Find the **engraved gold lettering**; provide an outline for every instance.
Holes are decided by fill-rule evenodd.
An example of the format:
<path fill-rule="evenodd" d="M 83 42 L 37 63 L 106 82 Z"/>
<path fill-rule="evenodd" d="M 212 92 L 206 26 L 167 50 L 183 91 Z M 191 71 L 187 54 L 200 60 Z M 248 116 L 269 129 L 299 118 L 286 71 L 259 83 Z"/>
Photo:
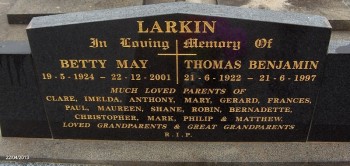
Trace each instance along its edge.
<path fill-rule="evenodd" d="M 163 33 L 164 32 L 161 28 L 158 22 L 159 21 L 155 21 L 153 26 L 150 32 L 148 33 Z"/>
<path fill-rule="evenodd" d="M 278 116 L 280 117 L 264 117 L 248 116 L 244 117 L 240 116 L 238 116 L 235 118 L 236 122 L 281 122 L 283 121 L 282 117 Z"/>
<path fill-rule="evenodd" d="M 167 124 L 150 124 L 136 123 L 138 124 L 132 123 L 98 123 L 97 126 L 97 128 L 106 129 L 110 128 L 121 129 L 160 129 L 167 129 Z"/>
<path fill-rule="evenodd" d="M 143 22 L 145 21 L 137 21 L 138 25 L 138 33 L 148 33 L 148 28 L 144 30 L 143 27 Z"/>
<path fill-rule="evenodd" d="M 249 61 L 249 69 L 256 69 L 261 70 L 265 69 L 278 70 L 315 70 L 319 67 L 318 66 L 319 61 L 282 61 L 284 60 L 276 61 L 265 61 L 261 60 L 255 61 L 257 60 L 253 60 Z"/>
<path fill-rule="evenodd" d="M 220 103 L 260 103 L 258 98 L 220 98 Z"/>
<path fill-rule="evenodd" d="M 139 103 L 143 102 L 150 103 L 175 103 L 174 97 L 130 97 L 129 102 L 134 103 Z"/>
<path fill-rule="evenodd" d="M 125 48 L 162 48 L 162 50 L 166 50 L 170 48 L 169 43 L 169 41 L 152 40 L 150 37 L 148 40 L 143 40 L 141 41 L 137 40 L 133 40 L 130 38 L 120 38 L 120 45 Z"/>
<path fill-rule="evenodd" d="M 212 116 L 183 116 L 183 121 L 194 122 L 192 121 L 203 122 L 209 122 L 213 120 L 215 118 Z"/>
<path fill-rule="evenodd" d="M 211 23 L 210 25 L 208 21 L 203 21 L 204 24 L 203 33 L 207 33 L 206 29 L 208 28 L 211 33 L 214 33 L 215 31 L 215 25 L 216 21 L 212 21 L 212 25 Z"/>
<path fill-rule="evenodd" d="M 105 120 L 114 121 L 118 120 L 129 121 L 138 121 L 137 117 L 134 115 L 99 115 L 91 114 L 75 114 L 74 117 L 77 120 Z"/>
<path fill-rule="evenodd" d="M 106 64 L 107 60 L 86 60 L 68 59 L 61 59 L 60 62 L 60 67 L 63 68 L 93 68 L 91 69 L 100 68 L 106 68 Z"/>
<path fill-rule="evenodd" d="M 99 105 L 98 107 L 97 105 L 97 111 L 110 111 L 125 112 L 143 112 L 142 107 L 140 106 L 103 106 Z"/>
<path fill-rule="evenodd" d="M 241 67 L 241 60 L 236 60 L 232 62 L 231 61 L 217 60 L 184 60 L 184 63 L 186 67 L 186 69 L 240 69 Z"/>
<path fill-rule="evenodd" d="M 224 94 L 226 93 L 226 89 L 224 88 L 184 88 L 183 90 L 183 94 Z"/>
<path fill-rule="evenodd" d="M 187 129 L 194 130 L 213 130 L 217 128 L 219 126 L 216 124 L 189 124 L 187 127 Z"/>
<path fill-rule="evenodd" d="M 133 61 L 125 60 L 116 60 L 116 64 L 117 68 L 121 68 L 125 69 L 132 68 L 130 69 L 137 68 L 135 69 L 143 68 L 147 68 L 147 64 L 148 60 L 131 60 Z"/>
<path fill-rule="evenodd" d="M 186 40 L 185 40 L 183 48 L 232 48 L 232 50 L 236 51 L 240 50 L 241 46 L 241 41 L 200 41 L 196 38 L 190 38 Z"/>
<path fill-rule="evenodd" d="M 174 21 L 165 21 L 166 23 L 166 33 L 177 33 L 178 31 L 176 29 L 176 22 Z"/>
<path fill-rule="evenodd" d="M 151 115 L 153 116 L 147 116 L 147 120 L 150 121 L 166 121 L 175 122 L 176 120 L 175 121 L 174 116 L 157 116 Z"/>
<path fill-rule="evenodd" d="M 199 98 L 193 97 L 184 97 L 184 103 L 211 103 L 211 98 L 205 98 L 197 97 Z"/>
<path fill-rule="evenodd" d="M 201 21 L 194 21 L 195 25 L 195 28 L 194 33 L 201 33 L 200 29 L 200 25 Z M 214 33 L 213 31 L 212 33 Z"/>
<path fill-rule="evenodd" d="M 150 110 L 152 112 L 171 112 L 171 113 L 175 112 L 179 112 L 183 113 L 184 111 L 182 107 L 174 107 L 158 106 L 152 106 Z"/>
<path fill-rule="evenodd" d="M 210 32 L 211 33 L 215 33 L 215 31 L 216 21 L 178 21 L 178 23 L 174 21 L 170 21 L 168 20 L 161 24 L 157 21 L 154 21 L 150 31 L 149 28 L 144 28 L 144 21 L 137 21 L 138 27 L 138 33 L 206 33 Z"/>
<path fill-rule="evenodd" d="M 311 99 L 309 98 L 267 98 L 267 103 L 282 104 L 311 104 Z"/>
<path fill-rule="evenodd" d="M 110 91 L 110 93 L 120 93 L 133 94 L 138 93 L 138 88 L 114 88 L 112 87 Z"/>
<path fill-rule="evenodd" d="M 191 23 L 193 22 L 191 21 L 179 21 L 180 23 L 180 29 L 179 33 L 192 33 L 191 29 L 187 26 Z"/>
<path fill-rule="evenodd" d="M 46 101 L 53 102 L 76 102 L 77 100 L 76 101 L 75 96 L 47 96 L 45 97 Z"/>
<path fill-rule="evenodd" d="M 92 48 L 106 48 L 107 46 L 107 41 L 100 41 L 99 39 L 95 38 L 90 38 L 91 44 L 89 47 Z"/>
<path fill-rule="evenodd" d="M 258 48 L 272 48 L 272 43 L 273 39 L 260 38 L 262 39 L 257 39 L 255 42 L 255 47 Z"/>
<path fill-rule="evenodd" d="M 104 96 L 84 96 L 84 101 L 87 102 L 106 102 L 108 103 L 113 102 L 111 103 L 115 102 L 119 103 L 122 102 L 118 97 Z"/>
<path fill-rule="evenodd" d="M 209 113 L 207 112 L 214 113 L 221 113 L 220 107 L 192 107 L 191 112 L 202 112 Z"/>
<path fill-rule="evenodd" d="M 147 93 L 154 94 L 173 94 L 177 91 L 176 90 L 175 88 L 146 88 L 145 90 L 145 94 L 149 94 Z"/>
<path fill-rule="evenodd" d="M 65 109 L 65 110 L 72 111 L 89 111 L 89 110 L 86 106 L 82 105 L 64 105 Z"/>
<path fill-rule="evenodd" d="M 295 125 L 224 125 L 223 129 L 224 128 L 226 130 L 293 130 L 295 129 Z"/>
<path fill-rule="evenodd" d="M 90 123 L 84 123 L 70 122 L 63 122 L 63 126 L 61 127 L 68 128 L 89 128 L 91 126 Z"/>
<path fill-rule="evenodd" d="M 229 112 L 235 112 L 248 113 L 255 112 L 260 113 L 258 112 L 265 113 L 269 113 L 282 112 L 290 113 L 292 112 L 290 107 L 229 107 Z"/>

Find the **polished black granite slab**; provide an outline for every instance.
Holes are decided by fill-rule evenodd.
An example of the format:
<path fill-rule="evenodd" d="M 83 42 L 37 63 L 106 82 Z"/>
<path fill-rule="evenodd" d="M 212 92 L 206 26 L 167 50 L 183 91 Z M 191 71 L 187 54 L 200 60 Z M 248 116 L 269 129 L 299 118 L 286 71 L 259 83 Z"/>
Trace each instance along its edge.
<path fill-rule="evenodd" d="M 350 41 L 331 41 L 327 57 L 327 62 L 325 68 L 323 83 L 320 92 L 317 103 L 317 105 L 313 120 L 309 137 L 309 141 L 350 141 L 350 71 L 349 73 L 350 65 Z"/>
<path fill-rule="evenodd" d="M 348 132 L 350 121 L 350 115 L 348 110 L 349 98 L 348 93 L 350 83 L 346 82 L 349 73 L 347 71 L 349 67 L 348 62 L 350 50 L 350 41 L 331 41 L 327 58 L 326 69 L 324 81 L 321 91 L 316 111 L 314 115 L 314 119 L 310 134 L 308 141 L 349 141 L 350 137 Z M 3 121 L 2 130 L 3 136 L 12 136 L 16 137 L 20 136 L 27 137 L 40 137 L 40 135 L 36 135 L 30 132 L 27 132 L 27 122 L 17 122 L 10 120 L 4 120 L 9 113 L 4 111 L 11 107 L 13 111 L 17 109 L 12 107 L 21 107 L 17 104 L 13 104 L 9 107 L 13 100 L 14 101 L 21 100 L 22 97 L 12 95 L 12 100 L 5 105 L 4 102 L 8 95 L 8 92 L 5 92 L 6 96 L 2 95 L 0 99 L 2 101 L 1 105 L 3 105 L 1 113 Z M 29 57 L 30 51 L 29 46 L 27 42 L 1 42 L 1 46 L 0 53 L 2 57 L 2 60 L 11 56 L 24 56 Z M 4 88 L 5 84 L 4 83 L 9 81 L 12 79 L 5 79 L 2 83 L 2 92 L 11 90 L 8 88 Z M 42 122 L 41 128 L 48 125 Z M 29 112 L 34 112 L 31 110 L 27 110 L 25 114 Z M 3 74 L 5 70 L 1 70 Z M 31 93 L 37 93 L 32 91 Z"/>
<path fill-rule="evenodd" d="M 324 17 L 309 15 L 213 5 L 182 3 L 168 3 L 88 12 L 72 13 L 34 18 L 29 25 L 27 31 L 44 103 L 54 138 L 96 139 L 194 141 L 306 141 L 322 75 L 331 31 L 329 23 Z M 267 68 L 266 64 L 279 63 L 275 67 Z M 221 44 L 203 44 L 216 42 Z"/>
<path fill-rule="evenodd" d="M 51 138 L 51 134 L 49 128 L 46 116 L 40 94 L 33 65 L 28 42 L 20 42 L 16 41 L 14 42 L 0 42 L 0 79 L 1 77 L 0 86 L 0 119 L 1 133 L 3 137 L 40 137 Z"/>

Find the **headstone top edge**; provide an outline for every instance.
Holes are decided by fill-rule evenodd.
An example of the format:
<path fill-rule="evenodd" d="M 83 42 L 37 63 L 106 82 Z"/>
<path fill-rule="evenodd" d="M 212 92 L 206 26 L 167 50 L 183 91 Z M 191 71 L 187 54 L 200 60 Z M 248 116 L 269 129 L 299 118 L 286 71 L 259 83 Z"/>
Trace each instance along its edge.
<path fill-rule="evenodd" d="M 328 53 L 329 54 L 350 54 L 350 40 L 331 40 L 329 44 Z"/>
<path fill-rule="evenodd" d="M 127 7 L 110 9 L 89 11 L 61 14 L 38 17 L 34 17 L 28 25 L 27 30 L 39 28 L 51 27 L 76 24 L 112 20 L 126 19 L 130 18 L 145 17 L 161 15 L 180 14 L 207 15 L 205 16 L 220 17 L 247 20 L 269 22 L 273 23 L 294 24 L 304 26 L 309 26 L 325 28 L 331 28 L 329 21 L 323 16 L 303 14 L 299 13 L 274 11 L 259 9 L 242 8 L 238 7 L 230 6 L 207 4 L 200 4 L 184 2 L 172 2 L 170 3 L 164 3 L 148 5 Z"/>
<path fill-rule="evenodd" d="M 31 52 L 30 48 L 29 43 L 28 41 L 4 41 L 0 42 L 0 54 L 5 55 L 17 55 L 30 54 Z"/>

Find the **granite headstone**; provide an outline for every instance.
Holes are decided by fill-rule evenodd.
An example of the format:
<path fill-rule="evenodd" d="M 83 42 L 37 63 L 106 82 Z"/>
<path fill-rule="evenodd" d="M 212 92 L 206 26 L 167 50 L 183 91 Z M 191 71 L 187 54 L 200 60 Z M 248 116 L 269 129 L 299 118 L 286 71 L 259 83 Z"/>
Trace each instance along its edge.
<path fill-rule="evenodd" d="M 29 43 L 16 41 L 11 42 L 0 42 L 0 79 L 1 77 L 0 86 L 0 123 L 2 136 L 7 137 L 38 137 L 51 138 L 51 135 L 46 115 L 40 94 L 34 69 L 30 52 Z"/>
<path fill-rule="evenodd" d="M 329 22 L 324 17 L 291 13 L 213 5 L 181 3 L 169 3 L 96 11 L 64 14 L 34 18 L 29 25 L 27 31 L 44 103 L 50 126 L 54 138 L 145 140 L 200 141 L 306 141 L 320 85 L 331 32 Z"/>
<path fill-rule="evenodd" d="M 325 68 L 323 81 L 322 85 L 318 99 L 315 113 L 313 117 L 313 121 L 310 132 L 309 141 L 350 141 L 350 112 L 349 108 L 350 104 L 350 73 L 348 72 L 350 67 L 350 41 L 333 41 L 330 45 L 327 57 L 327 62 Z"/>

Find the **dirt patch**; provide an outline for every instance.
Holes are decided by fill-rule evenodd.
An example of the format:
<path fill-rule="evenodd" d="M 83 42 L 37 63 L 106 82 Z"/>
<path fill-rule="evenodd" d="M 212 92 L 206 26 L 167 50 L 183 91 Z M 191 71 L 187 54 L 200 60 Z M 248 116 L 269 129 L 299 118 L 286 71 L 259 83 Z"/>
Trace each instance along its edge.
<path fill-rule="evenodd" d="M 284 10 L 290 6 L 292 4 L 288 3 L 288 0 L 251 0 L 250 2 L 245 5 L 244 5 L 241 7 L 256 8 L 264 9 L 277 10 Z"/>
<path fill-rule="evenodd" d="M 250 1 L 251 0 L 217 0 L 218 4 L 221 5 L 237 6 L 240 6 L 248 4 Z"/>

